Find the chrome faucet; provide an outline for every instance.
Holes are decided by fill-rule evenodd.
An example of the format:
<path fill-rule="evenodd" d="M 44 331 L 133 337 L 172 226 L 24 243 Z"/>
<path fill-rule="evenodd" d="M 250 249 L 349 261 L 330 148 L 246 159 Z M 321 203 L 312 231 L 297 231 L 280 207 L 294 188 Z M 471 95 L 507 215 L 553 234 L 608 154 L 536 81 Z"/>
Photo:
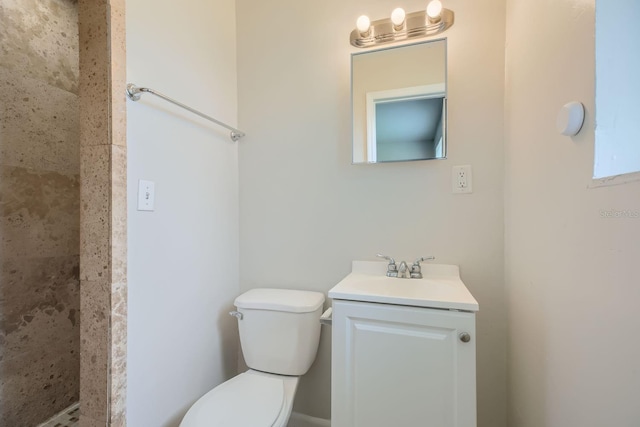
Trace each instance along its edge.
<path fill-rule="evenodd" d="M 420 279 L 423 277 L 421 271 L 421 267 L 420 262 L 428 260 L 433 260 L 436 258 L 434 256 L 422 257 L 415 260 L 410 268 L 405 261 L 401 261 L 400 265 L 397 266 L 394 259 L 388 256 L 380 254 L 377 254 L 378 257 L 385 259 L 389 261 L 387 268 L 386 276 L 390 277 L 399 278 L 405 278 Z"/>

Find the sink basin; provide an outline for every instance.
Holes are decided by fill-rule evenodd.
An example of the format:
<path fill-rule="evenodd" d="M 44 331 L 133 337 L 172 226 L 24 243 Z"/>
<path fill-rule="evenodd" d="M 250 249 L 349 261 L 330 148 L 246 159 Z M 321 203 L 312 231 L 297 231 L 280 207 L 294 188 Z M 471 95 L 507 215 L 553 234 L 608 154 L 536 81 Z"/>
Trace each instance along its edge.
<path fill-rule="evenodd" d="M 360 301 L 411 306 L 470 311 L 478 311 L 478 304 L 461 280 L 458 266 L 437 264 L 422 264 L 423 279 L 413 279 L 391 278 L 386 276 L 387 262 L 371 261 L 353 261 L 352 272 L 329 291 L 328 296 L 333 299 Z"/>

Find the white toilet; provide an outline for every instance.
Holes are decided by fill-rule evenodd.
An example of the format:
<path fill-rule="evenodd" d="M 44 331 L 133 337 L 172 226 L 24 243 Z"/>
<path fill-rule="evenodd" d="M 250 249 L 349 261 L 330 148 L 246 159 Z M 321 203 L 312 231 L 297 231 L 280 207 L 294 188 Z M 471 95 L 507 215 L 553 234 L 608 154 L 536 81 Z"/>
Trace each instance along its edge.
<path fill-rule="evenodd" d="M 198 400 L 189 410 L 181 422 L 180 427 L 286 427 L 291 413 L 299 377 L 307 372 L 316 357 L 320 334 L 320 318 L 325 297 L 322 293 L 306 291 L 277 289 L 253 289 L 236 298 L 235 305 L 238 310 L 230 313 L 238 318 L 240 340 L 243 354 L 249 370 L 214 388 Z"/>

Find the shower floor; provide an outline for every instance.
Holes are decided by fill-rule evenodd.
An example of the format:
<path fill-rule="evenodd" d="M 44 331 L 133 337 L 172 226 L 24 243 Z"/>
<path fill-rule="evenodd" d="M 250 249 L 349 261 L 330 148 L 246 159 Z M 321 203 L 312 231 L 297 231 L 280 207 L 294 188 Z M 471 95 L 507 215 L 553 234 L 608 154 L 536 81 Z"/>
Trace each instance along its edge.
<path fill-rule="evenodd" d="M 75 403 L 48 420 L 36 427 L 75 427 L 79 426 L 79 403 Z"/>

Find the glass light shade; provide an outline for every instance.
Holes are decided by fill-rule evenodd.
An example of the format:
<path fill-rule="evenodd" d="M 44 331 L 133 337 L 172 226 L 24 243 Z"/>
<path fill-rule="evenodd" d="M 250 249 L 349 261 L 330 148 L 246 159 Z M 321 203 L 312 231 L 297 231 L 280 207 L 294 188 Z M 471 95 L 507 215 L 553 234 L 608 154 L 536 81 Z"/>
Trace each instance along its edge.
<path fill-rule="evenodd" d="M 405 16 L 406 16 L 404 9 L 400 8 L 397 8 L 392 11 L 391 16 L 391 20 L 395 28 L 396 27 L 397 28 L 402 26 L 405 20 Z"/>
<path fill-rule="evenodd" d="M 428 16 L 431 21 L 438 21 L 440 17 L 442 10 L 442 5 L 441 1 L 437 0 L 432 0 L 428 5 L 426 9 L 427 16 Z"/>
<path fill-rule="evenodd" d="M 363 34 L 367 33 L 370 27 L 370 20 L 367 15 L 363 15 L 358 18 L 356 22 L 356 26 L 358 30 L 361 34 Z"/>

